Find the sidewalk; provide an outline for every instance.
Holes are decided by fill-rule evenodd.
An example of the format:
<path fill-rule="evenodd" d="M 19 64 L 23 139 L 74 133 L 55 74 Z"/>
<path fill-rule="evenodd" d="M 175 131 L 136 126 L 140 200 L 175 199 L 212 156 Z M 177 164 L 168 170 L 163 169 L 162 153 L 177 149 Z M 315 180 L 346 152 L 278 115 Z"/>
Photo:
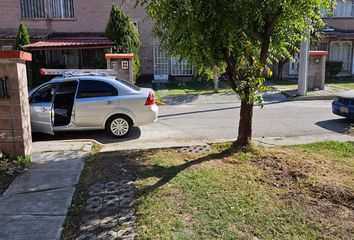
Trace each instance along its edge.
<path fill-rule="evenodd" d="M 53 144 L 34 143 L 34 152 L 31 157 L 32 163 L 29 169 L 15 180 L 0 198 L 0 240 L 49 240 L 60 239 L 63 224 L 75 190 L 75 186 L 78 182 L 82 170 L 84 166 L 84 160 L 89 156 L 89 152 L 91 148 L 91 143 L 87 142 L 64 142 L 59 144 L 55 143 Z"/>
<path fill-rule="evenodd" d="M 210 94 L 204 94 L 198 95 L 194 94 L 178 95 L 171 95 L 162 97 L 163 103 L 167 105 L 192 105 L 215 104 L 226 104 L 240 102 L 239 97 L 234 93 L 212 93 Z M 269 103 L 286 101 L 288 98 L 284 95 L 278 91 L 270 91 L 262 93 L 264 103 Z"/>
<path fill-rule="evenodd" d="M 348 90 L 332 87 L 326 85 L 324 90 L 313 91 L 309 92 L 306 96 L 299 96 L 297 90 L 284 90 L 280 92 L 290 99 L 294 101 L 319 100 L 333 100 L 335 97 L 344 92 Z"/>
<path fill-rule="evenodd" d="M 115 144 L 108 144 L 103 146 L 100 152 L 110 152 L 126 150 L 156 149 L 161 148 L 185 147 L 190 146 L 202 146 L 210 144 L 222 143 L 235 141 L 237 139 L 226 139 L 204 140 L 187 140 L 180 139 L 176 140 L 170 140 L 146 142 L 134 142 L 134 144 L 121 143 Z M 254 138 L 253 141 L 255 144 L 267 147 L 272 146 L 283 146 L 314 143 L 325 141 L 329 140 L 341 142 L 354 141 L 354 137 L 347 135 L 335 133 L 331 134 L 327 134 L 313 135 L 303 136 L 281 137 Z"/>

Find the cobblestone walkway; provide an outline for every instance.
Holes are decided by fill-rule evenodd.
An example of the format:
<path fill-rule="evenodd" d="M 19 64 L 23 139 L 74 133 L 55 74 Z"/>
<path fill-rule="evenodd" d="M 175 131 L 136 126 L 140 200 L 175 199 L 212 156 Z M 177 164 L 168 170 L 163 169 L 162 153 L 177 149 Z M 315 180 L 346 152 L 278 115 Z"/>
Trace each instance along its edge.
<path fill-rule="evenodd" d="M 123 180 L 121 181 L 115 181 L 104 183 L 100 183 L 93 185 L 89 188 L 89 197 L 86 203 L 86 212 L 88 213 L 83 220 L 80 229 L 81 234 L 75 239 L 80 240 L 95 240 L 93 239 L 112 240 L 116 239 L 123 240 L 131 240 L 136 239 L 137 235 L 135 229 L 136 218 L 135 205 L 135 187 L 133 182 L 129 180 Z"/>

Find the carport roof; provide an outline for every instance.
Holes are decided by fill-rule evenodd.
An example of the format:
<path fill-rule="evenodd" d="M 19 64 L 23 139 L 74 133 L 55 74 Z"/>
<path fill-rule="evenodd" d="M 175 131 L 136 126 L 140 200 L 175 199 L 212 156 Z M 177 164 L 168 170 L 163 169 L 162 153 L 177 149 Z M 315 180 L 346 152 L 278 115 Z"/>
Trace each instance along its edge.
<path fill-rule="evenodd" d="M 1 32 L 0 33 L 0 39 L 5 39 L 12 40 L 16 38 L 17 34 L 16 32 L 11 32 L 3 31 Z M 30 34 L 30 39 L 45 39 L 50 35 L 47 33 L 34 33 Z"/>
<path fill-rule="evenodd" d="M 48 40 L 44 40 L 40 41 L 27 45 L 24 46 L 25 49 L 30 50 L 53 50 L 74 49 L 78 49 L 101 48 L 111 48 L 114 44 L 112 41 L 105 37 L 59 37 L 57 38 L 49 38 Z"/>

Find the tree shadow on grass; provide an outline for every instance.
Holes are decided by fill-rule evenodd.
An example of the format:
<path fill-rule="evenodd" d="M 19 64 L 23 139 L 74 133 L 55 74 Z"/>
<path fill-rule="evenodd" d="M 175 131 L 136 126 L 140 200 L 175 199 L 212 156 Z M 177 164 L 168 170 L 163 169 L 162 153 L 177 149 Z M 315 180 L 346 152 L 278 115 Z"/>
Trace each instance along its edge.
<path fill-rule="evenodd" d="M 201 157 L 187 162 L 183 164 L 175 166 L 165 167 L 157 164 L 151 165 L 142 165 L 140 168 L 140 173 L 138 178 L 144 179 L 154 177 L 161 178 L 155 184 L 147 186 L 143 188 L 138 192 L 140 196 L 149 194 L 149 193 L 153 192 L 168 183 L 173 179 L 180 173 L 192 167 L 206 162 L 219 160 L 231 155 L 237 152 L 234 148 L 230 148 L 218 153 L 212 153 L 206 156 Z"/>

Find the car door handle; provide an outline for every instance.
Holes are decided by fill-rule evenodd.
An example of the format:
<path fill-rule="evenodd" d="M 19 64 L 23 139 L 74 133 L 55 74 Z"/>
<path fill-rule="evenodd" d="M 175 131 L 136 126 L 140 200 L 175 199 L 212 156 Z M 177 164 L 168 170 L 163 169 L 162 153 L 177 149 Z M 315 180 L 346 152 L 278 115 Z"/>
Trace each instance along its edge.
<path fill-rule="evenodd" d="M 106 105 L 110 105 L 111 103 L 111 101 L 106 101 L 104 102 Z"/>

